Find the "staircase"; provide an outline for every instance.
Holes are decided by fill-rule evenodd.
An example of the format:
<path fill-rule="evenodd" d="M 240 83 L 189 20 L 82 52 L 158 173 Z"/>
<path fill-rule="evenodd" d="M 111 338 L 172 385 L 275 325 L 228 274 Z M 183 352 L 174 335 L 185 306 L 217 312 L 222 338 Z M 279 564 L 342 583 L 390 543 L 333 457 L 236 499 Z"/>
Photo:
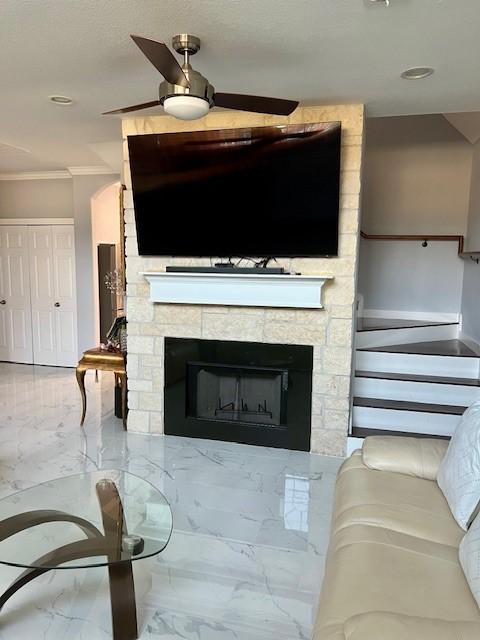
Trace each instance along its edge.
<path fill-rule="evenodd" d="M 375 434 L 406 435 L 448 438 L 452 435 L 465 409 L 480 396 L 480 350 L 478 353 L 458 339 L 459 323 L 403 320 L 368 319 L 359 326 L 356 335 L 356 364 L 351 436 L 353 440 Z"/>

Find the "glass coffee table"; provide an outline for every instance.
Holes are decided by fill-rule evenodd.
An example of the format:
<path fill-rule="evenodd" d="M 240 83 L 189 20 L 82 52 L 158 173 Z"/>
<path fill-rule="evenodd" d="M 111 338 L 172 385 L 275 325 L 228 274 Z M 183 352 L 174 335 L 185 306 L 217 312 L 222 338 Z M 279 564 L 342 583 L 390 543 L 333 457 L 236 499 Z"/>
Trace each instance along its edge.
<path fill-rule="evenodd" d="M 172 516 L 170 506 L 162 493 L 148 482 L 132 474 L 118 470 L 102 470 L 65 477 L 34 486 L 0 500 L 0 563 L 26 569 L 0 597 L 0 608 L 23 586 L 49 570 L 108 566 L 113 632 L 113 640 L 134 640 L 138 636 L 132 561 L 158 554 L 167 546 L 172 530 Z"/>

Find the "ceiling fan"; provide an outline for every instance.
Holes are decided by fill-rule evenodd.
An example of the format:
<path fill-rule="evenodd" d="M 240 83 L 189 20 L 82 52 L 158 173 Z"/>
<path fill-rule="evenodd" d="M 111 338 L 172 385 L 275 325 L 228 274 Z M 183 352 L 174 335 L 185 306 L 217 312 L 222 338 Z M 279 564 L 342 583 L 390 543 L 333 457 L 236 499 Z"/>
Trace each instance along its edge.
<path fill-rule="evenodd" d="M 163 42 L 159 42 L 134 35 L 130 35 L 134 42 L 165 79 L 159 86 L 159 99 L 152 101 L 106 112 L 102 115 L 121 114 L 162 105 L 166 113 L 180 119 L 191 120 L 203 117 L 214 106 L 246 111 L 287 116 L 299 105 L 298 101 L 230 93 L 218 93 L 205 77 L 191 67 L 190 57 L 199 51 L 201 42 L 198 37 L 186 33 L 173 36 L 172 43 L 174 50 L 185 57 L 181 66 L 168 47 Z"/>

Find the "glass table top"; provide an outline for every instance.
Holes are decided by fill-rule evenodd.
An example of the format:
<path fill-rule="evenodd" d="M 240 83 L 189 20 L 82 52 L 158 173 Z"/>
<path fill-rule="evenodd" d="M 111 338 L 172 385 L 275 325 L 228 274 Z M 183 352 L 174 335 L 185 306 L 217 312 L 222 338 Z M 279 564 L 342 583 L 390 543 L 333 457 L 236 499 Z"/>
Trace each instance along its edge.
<path fill-rule="evenodd" d="M 172 516 L 170 507 L 164 495 L 154 486 L 142 478 L 121 470 L 101 470 L 56 479 L 13 494 L 0 500 L 0 563 L 9 565 L 29 568 L 62 569 L 102 566 L 145 558 L 159 553 L 167 546 L 172 530 Z"/>

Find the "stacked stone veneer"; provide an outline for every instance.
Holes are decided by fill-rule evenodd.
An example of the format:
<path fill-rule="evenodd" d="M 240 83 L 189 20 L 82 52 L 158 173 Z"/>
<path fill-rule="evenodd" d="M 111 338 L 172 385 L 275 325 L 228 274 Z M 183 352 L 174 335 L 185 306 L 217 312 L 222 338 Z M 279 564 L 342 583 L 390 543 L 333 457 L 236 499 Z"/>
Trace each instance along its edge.
<path fill-rule="evenodd" d="M 341 456 L 345 451 L 349 419 L 352 358 L 353 314 L 358 256 L 360 179 L 364 122 L 363 105 L 300 107 L 289 117 L 266 116 L 239 112 L 212 112 L 202 119 L 190 122 L 180 121 L 166 116 L 125 119 L 123 125 L 126 193 L 125 198 L 128 346 L 128 426 L 131 431 L 162 434 L 163 427 L 164 336 L 313 345 L 314 355 L 311 449 L 315 452 Z M 315 310 L 155 304 L 149 301 L 149 286 L 140 273 L 144 271 L 164 271 L 166 264 L 210 265 L 210 259 L 160 258 L 138 257 L 128 154 L 127 136 L 143 134 L 293 123 L 327 122 L 342 121 L 342 156 L 339 252 L 338 258 L 324 259 L 311 258 L 280 260 L 281 265 L 301 273 L 334 276 L 334 280 L 324 287 L 324 310 Z M 176 212 L 163 211 L 159 215 L 180 215 Z"/>

